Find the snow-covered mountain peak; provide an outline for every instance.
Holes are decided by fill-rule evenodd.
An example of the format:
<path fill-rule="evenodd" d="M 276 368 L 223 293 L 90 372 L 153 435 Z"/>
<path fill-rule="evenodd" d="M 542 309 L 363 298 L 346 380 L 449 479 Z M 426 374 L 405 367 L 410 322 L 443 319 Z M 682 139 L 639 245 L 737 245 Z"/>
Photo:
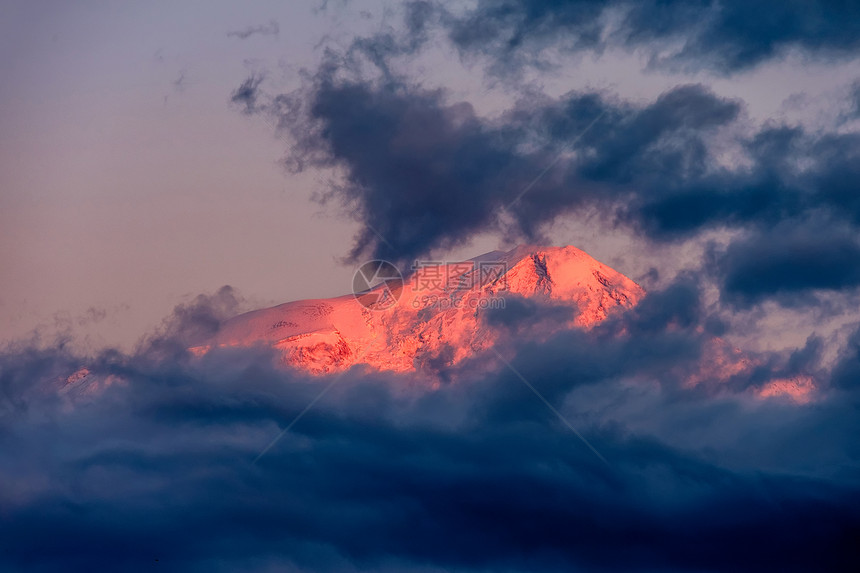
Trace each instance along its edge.
<path fill-rule="evenodd" d="M 634 306 L 644 293 L 639 285 L 576 248 L 521 245 L 509 251 L 494 251 L 465 261 L 421 263 L 400 282 L 381 284 L 371 292 L 386 289 L 386 300 L 396 296 L 396 304 L 382 306 L 367 303 L 369 299 L 351 294 L 335 298 L 297 301 L 240 315 L 226 322 L 213 339 L 192 349 L 196 354 L 204 353 L 213 347 L 267 344 L 279 350 L 287 364 L 318 373 L 341 370 L 356 364 L 365 364 L 381 370 L 405 371 L 422 368 L 428 364 L 454 364 L 493 344 L 497 334 L 486 319 L 487 313 L 502 312 L 508 302 L 516 297 L 537 298 L 570 307 L 570 324 L 586 328 L 606 318 L 611 312 Z"/>

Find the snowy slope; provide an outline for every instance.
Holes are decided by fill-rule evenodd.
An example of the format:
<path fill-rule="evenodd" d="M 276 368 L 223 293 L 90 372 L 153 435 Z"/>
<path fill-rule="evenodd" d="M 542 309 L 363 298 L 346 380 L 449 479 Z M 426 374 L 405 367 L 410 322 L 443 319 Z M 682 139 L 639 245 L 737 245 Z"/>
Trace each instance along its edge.
<path fill-rule="evenodd" d="M 570 304 L 572 324 L 587 327 L 601 321 L 613 310 L 634 306 L 644 293 L 639 285 L 574 247 L 520 246 L 508 252 L 495 251 L 464 262 L 423 266 L 405 279 L 396 305 L 386 309 L 368 308 L 352 294 L 336 298 L 297 301 L 240 315 L 226 322 L 213 339 L 192 349 L 196 353 L 203 353 L 216 346 L 247 346 L 266 343 L 280 350 L 286 363 L 317 373 L 337 371 L 359 363 L 383 370 L 408 371 L 429 363 L 454 364 L 493 343 L 495 334 L 484 319 L 485 313 L 506 303 L 506 297 L 520 296 Z"/>
<path fill-rule="evenodd" d="M 504 327 L 487 318 L 501 305 L 510 308 L 530 298 L 552 303 L 552 321 L 528 332 L 528 337 L 546 337 L 562 327 L 590 328 L 613 313 L 635 306 L 645 294 L 641 286 L 574 247 L 520 246 L 508 252 L 495 251 L 463 262 L 422 266 L 396 288 L 397 303 L 390 306 L 378 303 L 370 304 L 386 288 L 384 284 L 358 297 L 352 294 L 334 298 L 296 301 L 239 315 L 223 323 L 213 338 L 189 349 L 199 357 L 216 347 L 247 347 L 261 344 L 278 350 L 284 364 L 317 374 L 341 371 L 355 365 L 398 372 L 424 371 L 432 376 L 440 367 L 456 364 L 497 343 Z M 748 376 L 761 365 L 761 360 L 714 336 L 705 342 L 698 370 L 687 375 L 686 386 L 721 385 L 738 376 Z M 93 374 L 86 366 L 58 381 L 61 394 L 73 402 L 95 396 L 114 383 L 125 384 L 118 376 Z M 812 401 L 817 383 L 806 375 L 774 380 L 750 393 L 761 399 L 788 397 L 799 403 Z"/>

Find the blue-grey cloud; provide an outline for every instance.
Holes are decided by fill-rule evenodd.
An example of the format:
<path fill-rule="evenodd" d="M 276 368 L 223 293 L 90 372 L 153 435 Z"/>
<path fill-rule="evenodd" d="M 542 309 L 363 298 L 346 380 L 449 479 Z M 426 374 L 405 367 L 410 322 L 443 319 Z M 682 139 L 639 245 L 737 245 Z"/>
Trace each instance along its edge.
<path fill-rule="evenodd" d="M 816 131 L 772 121 L 755 130 L 746 121 L 743 101 L 719 97 L 702 84 L 679 84 L 646 104 L 626 101 L 606 91 L 579 90 L 552 99 L 530 90 L 508 111 L 492 119 L 479 116 L 468 101 L 453 101 L 445 90 L 426 88 L 393 63 L 422 51 L 433 29 L 444 26 L 463 49 L 502 50 L 501 65 L 513 65 L 528 46 L 597 49 L 611 41 L 633 46 L 659 40 L 686 38 L 678 58 L 729 70 L 743 69 L 795 47 L 819 54 L 851 55 L 856 36 L 836 6 L 819 3 L 775 5 L 762 13 L 748 14 L 744 3 L 560 2 L 524 3 L 508 0 L 479 2 L 473 11 L 453 13 L 443 3 L 408 2 L 401 27 L 354 39 L 343 49 L 327 49 L 318 69 L 305 71 L 303 89 L 269 98 L 261 92 L 262 76 L 250 76 L 231 97 L 245 114 L 262 114 L 294 139 L 286 161 L 293 170 L 334 168 L 345 177 L 317 196 L 324 202 L 339 203 L 361 226 L 347 259 L 384 258 L 406 264 L 435 250 L 452 249 L 487 231 L 540 243 L 545 228 L 559 218 L 597 212 L 605 225 L 623 225 L 649 241 L 685 242 L 713 230 L 744 230 L 736 245 L 722 251 L 722 263 L 708 271 L 725 290 L 722 300 L 746 306 L 773 299 L 783 304 L 815 304 L 815 296 L 802 296 L 816 290 L 853 290 L 852 261 L 846 258 L 843 279 L 825 280 L 818 266 L 800 264 L 789 275 L 761 265 L 755 279 L 736 275 L 742 263 L 756 266 L 745 246 L 751 237 L 774 237 L 784 229 L 810 229 L 809 220 L 827 221 L 820 229 L 851 234 L 860 224 L 858 134 L 840 129 Z M 606 36 L 607 11 L 622 9 L 621 28 Z M 728 163 L 713 142 L 718 137 L 744 159 Z M 819 239 L 820 245 L 840 243 L 837 237 Z M 724 259 L 744 252 L 745 262 Z M 794 244 L 805 241 L 799 231 L 794 231 Z M 763 280 L 764 269 L 769 268 L 771 280 Z"/>
<path fill-rule="evenodd" d="M 842 382 L 857 372 L 856 339 L 844 350 L 833 374 L 841 381 L 811 406 L 750 400 L 747 390 L 759 380 L 727 385 L 722 391 L 686 389 L 674 377 L 697 363 L 707 337 L 699 327 L 708 320 L 695 279 L 688 278 L 647 298 L 634 312 L 616 317 L 594 331 L 562 331 L 544 342 L 500 340 L 513 365 L 584 433 L 610 463 L 606 465 L 576 439 L 506 367 L 483 355 L 451 372 L 453 382 L 433 391 L 402 375 L 350 372 L 256 465 L 254 457 L 329 382 L 276 368 L 266 349 L 223 349 L 194 361 L 185 353 L 166 354 L 160 349 L 179 346 L 230 304 L 231 292 L 184 307 L 162 328 L 161 343 L 144 345 L 134 354 L 107 352 L 88 360 L 61 348 L 8 348 L 0 357 L 0 456 L 4 469 L 0 503 L 0 563 L 5 570 L 183 570 L 411 571 L 714 570 L 848 570 L 857 557 L 855 540 L 860 527 L 856 386 Z M 115 383 L 92 393 L 63 390 L 62 374 L 85 363 L 97 379 L 115 376 Z M 773 377 L 817 362 L 815 344 L 800 353 L 760 357 Z M 542 312 L 518 312 L 506 322 L 543 320 Z"/>
<path fill-rule="evenodd" d="M 240 30 L 235 30 L 227 32 L 227 37 L 235 37 L 241 39 L 247 39 L 255 35 L 266 36 L 272 36 L 276 37 L 279 35 L 280 29 L 278 22 L 274 20 L 271 20 L 266 24 L 254 26 L 249 26 Z"/>
<path fill-rule="evenodd" d="M 832 370 L 832 375 L 831 382 L 834 387 L 846 390 L 856 390 L 860 385 L 860 328 L 856 328 L 850 335 L 844 348 L 841 349 L 838 361 Z"/>
<path fill-rule="evenodd" d="M 243 114 L 250 115 L 259 111 L 258 107 L 258 100 L 260 97 L 259 89 L 264 77 L 260 74 L 255 74 L 250 76 L 237 87 L 231 95 L 230 102 L 239 107 Z"/>
<path fill-rule="evenodd" d="M 353 261 L 368 256 L 408 262 L 435 249 L 456 247 L 480 232 L 499 230 L 500 215 L 514 221 L 516 233 L 532 241 L 540 240 L 542 227 L 558 218 L 596 209 L 609 224 L 624 225 L 651 241 L 686 241 L 712 229 L 750 229 L 762 236 L 775 237 L 789 228 L 795 248 L 805 240 L 804 229 L 819 249 L 845 241 L 839 238 L 816 238 L 818 232 L 852 234 L 860 224 L 860 206 L 855 191 L 860 182 L 860 136 L 854 133 L 809 132 L 801 128 L 770 123 L 751 135 L 729 136 L 745 157 L 743 165 L 724 165 L 709 143 L 719 130 L 739 131 L 743 102 L 719 97 L 700 84 L 679 85 L 644 105 L 622 101 L 600 92 L 572 92 L 559 98 L 524 99 L 497 119 L 480 118 L 467 102 L 450 102 L 444 91 L 424 89 L 403 79 L 346 79 L 337 64 L 322 67 L 303 90 L 264 101 L 258 93 L 259 78 L 249 78 L 237 91 L 236 101 L 274 118 L 296 141 L 287 158 L 294 169 L 337 168 L 345 175 L 343 182 L 330 188 L 322 198 L 339 202 L 363 225 L 350 254 Z M 753 267 L 752 255 L 743 237 L 723 256 L 744 255 L 722 266 L 726 300 L 757 284 L 744 300 L 754 302 L 808 290 L 853 288 L 856 262 L 850 256 L 842 261 L 843 279 L 827 279 L 809 257 L 792 268 L 792 284 L 778 284 L 790 274 L 771 272 L 771 281 L 736 276 L 743 257 Z M 828 221 L 811 230 L 809 218 Z M 756 276 L 762 277 L 766 266 L 758 266 Z"/>
<path fill-rule="evenodd" d="M 598 93 L 572 93 L 557 101 L 518 105 L 501 120 L 480 119 L 468 103 L 448 103 L 442 90 L 426 90 L 401 82 L 367 82 L 336 79 L 328 68 L 323 68 L 306 91 L 277 98 L 262 110 L 275 115 L 296 141 L 289 158 L 296 169 L 340 167 L 346 175 L 345 184 L 334 187 L 324 198 L 340 200 L 364 226 L 351 253 L 353 260 L 368 255 L 407 261 L 436 248 L 458 245 L 478 232 L 494 227 L 503 208 L 518 221 L 522 234 L 531 239 L 539 237 L 539 226 L 563 212 L 595 204 L 612 211 L 619 201 L 633 199 L 632 206 L 644 211 L 650 204 L 635 200 L 637 189 L 652 202 L 671 193 L 673 188 L 664 189 L 668 178 L 686 175 L 692 185 L 702 180 L 711 162 L 702 135 L 731 122 L 738 114 L 739 103 L 719 98 L 699 85 L 678 86 L 645 107 L 612 103 Z M 566 149 L 582 151 L 584 160 L 560 162 L 542 178 L 536 177 Z M 671 230 L 678 217 L 660 213 L 666 221 L 658 221 L 653 234 Z M 245 93 L 254 79 L 250 77 L 237 92 Z M 525 141 L 536 143 L 536 149 L 523 150 Z M 242 100 L 257 98 L 256 92 Z"/>
<path fill-rule="evenodd" d="M 493 59 L 495 72 L 510 73 L 524 65 L 541 61 L 546 49 L 558 49 L 564 52 L 588 51 L 597 52 L 614 47 L 639 50 L 651 55 L 653 64 L 693 70 L 706 69 L 727 73 L 748 69 L 770 59 L 783 57 L 792 49 L 826 59 L 855 57 L 860 44 L 860 8 L 853 2 L 800 1 L 752 3 L 735 0 L 724 1 L 706 0 L 692 2 L 644 0 L 619 0 L 611 2 L 594 2 L 590 0 L 480 0 L 474 8 L 452 14 L 444 19 L 453 43 L 465 52 L 486 54 Z"/>
<path fill-rule="evenodd" d="M 850 99 L 850 115 L 854 118 L 860 117 L 860 79 L 852 85 Z"/>
<path fill-rule="evenodd" d="M 860 245 L 856 228 L 825 223 L 794 222 L 778 226 L 763 232 L 757 232 L 734 242 L 723 252 L 719 254 L 715 268 L 719 270 L 723 298 L 734 305 L 749 306 L 766 298 L 776 299 L 788 307 L 815 301 L 813 294 L 819 291 L 853 290 L 860 286 Z"/>

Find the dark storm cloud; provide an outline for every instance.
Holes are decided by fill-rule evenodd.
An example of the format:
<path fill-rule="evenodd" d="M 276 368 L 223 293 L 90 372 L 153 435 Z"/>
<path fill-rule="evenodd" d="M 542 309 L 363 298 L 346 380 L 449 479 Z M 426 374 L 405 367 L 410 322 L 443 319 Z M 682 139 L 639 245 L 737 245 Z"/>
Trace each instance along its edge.
<path fill-rule="evenodd" d="M 163 322 L 155 332 L 141 339 L 138 343 L 138 352 L 151 356 L 159 356 L 163 359 L 171 358 L 178 359 L 186 353 L 186 349 L 203 343 L 216 334 L 222 322 L 238 313 L 244 302 L 230 286 L 224 286 L 213 295 L 199 295 L 192 301 L 176 306 L 171 316 Z"/>
<path fill-rule="evenodd" d="M 546 49 L 558 49 L 564 52 L 599 51 L 614 47 L 641 50 L 652 56 L 652 63 L 695 70 L 705 68 L 726 73 L 747 69 L 767 60 L 784 56 L 793 49 L 824 58 L 847 58 L 855 56 L 860 45 L 860 7 L 852 1 L 779 1 L 757 2 L 700 0 L 695 2 L 642 0 L 599 2 L 588 0 L 480 0 L 476 7 L 445 18 L 452 42 L 465 52 L 487 54 L 495 60 L 494 71 L 502 73 L 514 71 L 523 64 L 542 61 Z"/>
<path fill-rule="evenodd" d="M 849 390 L 855 390 L 860 387 L 860 328 L 857 328 L 850 336 L 846 345 L 841 352 L 839 360 L 833 370 L 831 382 L 837 388 Z"/>
<path fill-rule="evenodd" d="M 449 103 L 442 91 L 427 90 L 397 81 L 368 82 L 337 79 L 331 68 L 323 68 L 306 91 L 277 98 L 264 111 L 275 114 L 297 142 L 288 156 L 295 169 L 339 167 L 345 176 L 343 184 L 333 186 L 324 198 L 340 200 L 364 226 L 351 253 L 353 260 L 365 255 L 408 261 L 435 248 L 456 246 L 480 231 L 496 228 L 502 209 L 515 219 L 522 235 L 532 240 L 539 236 L 540 226 L 566 211 L 595 204 L 610 214 L 624 201 L 643 211 L 659 197 L 703 181 L 712 162 L 702 136 L 734 121 L 740 104 L 717 97 L 700 85 L 678 86 L 643 108 L 609 100 L 599 93 L 573 93 L 556 101 L 523 102 L 497 121 L 479 118 L 468 103 Z M 684 225 L 666 208 L 651 216 L 655 235 Z M 560 152 L 579 151 L 579 160 L 557 161 Z M 695 221 L 688 226 L 696 227 L 711 221 Z"/>
<path fill-rule="evenodd" d="M 257 104 L 260 97 L 259 88 L 264 78 L 261 74 L 256 74 L 247 78 L 231 95 L 230 102 L 238 106 L 244 114 L 250 115 L 259 111 Z"/>
<path fill-rule="evenodd" d="M 851 117 L 856 118 L 860 118 L 860 79 L 852 85 L 850 99 L 850 113 Z"/>
<path fill-rule="evenodd" d="M 721 164 L 707 145 L 716 128 L 734 126 L 739 103 L 722 100 L 698 86 L 675 87 L 645 108 L 631 110 L 615 119 L 618 109 L 608 108 L 606 125 L 599 124 L 578 141 L 577 146 L 587 154 L 575 167 L 575 176 L 567 179 L 568 189 L 577 184 L 599 185 L 602 197 L 623 199 L 627 204 L 615 211 L 620 219 L 654 240 L 685 240 L 707 229 L 727 227 L 771 227 L 821 212 L 852 224 L 860 223 L 860 203 L 855 191 L 860 183 L 860 134 L 810 133 L 799 127 L 767 125 L 751 136 L 735 138 L 747 164 L 728 166 Z M 557 130 L 551 138 L 563 144 L 566 136 L 557 133 L 565 128 L 565 121 L 581 112 L 581 102 L 570 100 L 553 106 L 553 113 L 545 119 L 546 129 Z M 548 200 L 547 208 L 554 208 L 573 192 L 563 188 Z M 573 136 L 581 122 L 568 131 Z"/>
<path fill-rule="evenodd" d="M 811 297 L 810 292 L 854 289 L 860 285 L 860 242 L 856 228 L 822 223 L 815 224 L 801 223 L 784 224 L 764 232 L 752 234 L 731 244 L 724 252 L 718 255 L 717 268 L 719 269 L 723 298 L 736 305 L 748 306 L 767 298 L 776 298 L 788 306 L 804 303 L 803 298 Z"/>
<path fill-rule="evenodd" d="M 546 385 L 541 388 L 547 396 L 560 397 L 581 386 L 631 378 L 639 380 L 658 380 L 666 397 L 700 393 L 706 395 L 723 392 L 755 392 L 771 381 L 799 376 L 821 377 L 821 340 L 812 336 L 804 346 L 793 351 L 754 353 L 745 353 L 742 357 L 755 367 L 735 368 L 740 358 L 727 343 L 715 337 L 715 332 L 723 333 L 728 326 L 703 305 L 701 278 L 692 273 L 683 273 L 677 280 L 662 290 L 651 292 L 633 308 L 621 315 L 614 315 L 587 331 L 572 329 L 547 337 L 541 336 L 540 329 L 530 331 L 511 327 L 516 319 L 529 326 L 538 325 L 546 332 L 548 322 L 543 312 L 565 317 L 554 305 L 530 301 L 536 308 L 524 312 L 521 305 L 515 305 L 513 315 L 504 323 L 514 335 L 509 339 L 502 335 L 498 341 L 503 355 L 514 356 L 512 364 L 528 377 L 544 380 Z M 497 398 L 500 390 L 496 389 L 485 398 L 487 405 L 499 402 L 501 408 L 514 408 L 521 412 L 531 410 L 516 400 Z M 708 362 L 715 351 L 727 358 L 713 363 Z M 701 382 L 694 390 L 687 383 L 694 378 Z M 499 324 L 498 318 L 489 313 L 488 322 Z"/>
<path fill-rule="evenodd" d="M 479 117 L 467 102 L 451 102 L 443 90 L 428 90 L 401 78 L 393 78 L 389 69 L 377 80 L 357 79 L 342 62 L 330 56 L 302 90 L 264 101 L 258 99 L 259 78 L 249 78 L 233 96 L 249 110 L 270 115 L 295 141 L 287 160 L 294 169 L 335 168 L 344 178 L 327 189 L 322 200 L 339 202 L 362 226 L 349 257 L 355 261 L 368 256 L 407 263 L 434 250 L 458 246 L 480 232 L 499 230 L 501 219 L 515 224 L 504 232 L 540 242 L 542 227 L 563 215 L 574 216 L 581 210 L 597 211 L 608 224 L 625 225 L 654 241 L 685 241 L 713 229 L 747 229 L 771 236 L 777 228 L 809 228 L 803 222 L 814 216 L 852 229 L 860 224 L 860 134 L 809 131 L 799 127 L 770 123 L 746 136 L 741 101 L 721 98 L 702 85 L 679 85 L 646 104 L 634 104 L 600 92 L 573 92 L 555 99 L 537 95 L 523 99 L 498 118 Z M 763 282 L 752 300 L 803 289 L 853 287 L 853 280 L 817 285 L 814 274 L 784 288 Z M 718 136 L 732 145 L 743 161 L 726 164 L 712 142 Z M 723 277 L 723 282 L 732 289 L 737 278 Z M 741 253 L 743 242 L 729 252 Z"/>
<path fill-rule="evenodd" d="M 501 232 L 509 238 L 541 243 L 543 230 L 558 217 L 597 212 L 603 224 L 625 226 L 653 241 L 684 242 L 711 230 L 744 230 L 771 237 L 777 228 L 804 227 L 809 218 L 829 219 L 836 225 L 860 226 L 860 134 L 811 130 L 772 122 L 751 130 L 742 101 L 719 97 L 701 84 L 678 85 L 648 103 L 632 103 L 601 91 L 575 91 L 555 99 L 527 90 L 513 107 L 495 118 L 479 117 L 468 102 L 452 101 L 444 90 L 428 89 L 410 79 L 403 62 L 421 51 L 438 25 L 451 27 L 456 41 L 520 52 L 534 43 L 597 48 L 607 40 L 638 44 L 699 30 L 682 48 L 682 58 L 717 57 L 730 69 L 746 67 L 793 45 L 827 53 L 845 51 L 854 42 L 835 5 L 778 3 L 747 18 L 744 3 L 622 3 L 624 24 L 607 39 L 600 28 L 606 21 L 606 5 L 588 2 L 526 3 L 480 2 L 474 13 L 456 16 L 439 3 L 407 3 L 401 27 L 354 39 L 344 50 L 327 49 L 318 69 L 304 71 L 304 88 L 272 98 L 261 94 L 262 76 L 250 76 L 231 96 L 245 114 L 264 114 L 294 139 L 286 163 L 296 171 L 312 168 L 333 169 L 337 179 L 317 197 L 339 205 L 362 225 L 348 257 L 353 263 L 366 258 L 385 258 L 406 265 L 417 258 L 463 244 L 480 232 Z M 716 278 L 731 291 L 723 299 L 746 305 L 773 297 L 788 303 L 785 293 L 853 287 L 853 283 L 817 279 L 813 274 L 788 286 L 756 279 L 759 291 L 742 296 L 737 275 Z M 738 159 L 727 161 L 722 156 L 727 145 Z M 728 272 L 740 268 L 740 262 L 718 266 Z M 510 32 L 515 41 L 490 41 Z M 741 253 L 744 242 L 725 252 Z"/>
<path fill-rule="evenodd" d="M 327 197 L 342 202 L 364 226 L 357 238 L 351 254 L 353 259 L 369 255 L 406 262 L 436 247 L 456 245 L 490 224 L 500 203 L 525 186 L 533 174 L 531 161 L 516 154 L 514 136 L 482 123 L 468 104 L 447 105 L 441 92 L 409 89 L 403 85 L 386 83 L 375 87 L 359 83 L 342 83 L 323 77 L 314 87 L 305 116 L 289 126 L 297 141 L 291 156 L 296 166 L 339 167 L 344 169 L 346 181 L 332 190 Z"/>
<path fill-rule="evenodd" d="M 278 22 L 274 20 L 270 20 L 268 24 L 253 26 L 249 26 L 240 30 L 229 31 L 227 34 L 228 37 L 235 37 L 243 40 L 255 35 L 266 36 L 272 36 L 276 37 L 279 35 L 280 29 Z"/>
<path fill-rule="evenodd" d="M 523 324 L 531 326 L 549 326 L 552 331 L 575 318 L 578 312 L 575 306 L 567 303 L 561 304 L 550 304 L 546 302 L 541 302 L 517 295 L 513 296 L 509 294 L 505 298 L 505 304 L 503 308 L 488 309 L 485 319 L 487 323 L 495 327 L 511 328 L 515 330 Z"/>
<path fill-rule="evenodd" d="M 706 318 L 694 280 L 686 279 L 646 298 L 635 312 L 616 317 L 593 331 L 561 331 L 544 342 L 507 340 L 499 349 L 608 458 L 608 467 L 579 442 L 507 368 L 482 355 L 451 374 L 454 382 L 431 392 L 409 377 L 351 371 L 256 465 L 255 455 L 330 382 L 275 368 L 266 350 L 218 350 L 200 360 L 143 349 L 131 356 L 113 352 L 86 360 L 59 349 L 9 349 L 0 356 L 3 403 L 0 434 L 3 487 L 0 491 L 0 562 L 5 570 L 146 570 L 449 571 L 683 570 L 844 569 L 858 555 L 853 541 L 860 528 L 860 484 L 856 479 L 857 394 L 845 389 L 832 401 L 823 393 L 814 408 L 778 402 L 750 402 L 746 387 L 731 384 L 721 395 L 682 388 L 671 376 L 696 364 L 706 336 L 697 328 Z M 180 310 L 164 332 L 186 333 L 220 313 L 224 293 L 207 312 L 204 298 Z M 117 376 L 116 382 L 95 392 L 57 390 L 63 375 L 85 362 L 97 379 Z M 815 361 L 813 349 L 765 360 L 773 377 Z M 843 353 L 838 376 L 845 377 L 857 360 L 853 345 Z M 515 313 L 523 323 L 544 319 L 542 310 Z"/>

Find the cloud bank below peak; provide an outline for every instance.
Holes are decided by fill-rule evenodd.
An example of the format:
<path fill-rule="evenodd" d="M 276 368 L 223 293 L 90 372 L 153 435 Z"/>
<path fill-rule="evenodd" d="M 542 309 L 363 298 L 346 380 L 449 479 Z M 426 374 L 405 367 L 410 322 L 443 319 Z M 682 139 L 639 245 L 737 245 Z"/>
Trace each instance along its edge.
<path fill-rule="evenodd" d="M 800 352 L 760 354 L 760 368 L 727 382 L 684 388 L 685 374 L 698 368 L 713 318 L 703 306 L 696 281 L 688 278 L 647 296 L 634 310 L 592 330 L 566 329 L 542 342 L 516 335 L 546 315 L 540 307 L 495 318 L 512 331 L 501 352 L 607 459 L 606 465 L 570 433 L 509 369 L 490 355 L 480 355 L 449 373 L 459 381 L 432 390 L 406 375 L 371 373 L 356 368 L 336 379 L 314 379 L 274 366 L 272 354 L 260 349 L 222 349 L 195 360 L 183 349 L 195 335 L 213 330 L 236 299 L 229 289 L 182 307 L 135 354 L 108 352 L 86 359 L 58 346 L 0 352 L 0 431 L 4 486 L 0 495 L 0 563 L 9 570 L 165 569 L 169 571 L 291 570 L 300 571 L 509 571 L 762 569 L 839 569 L 857 556 L 853 538 L 860 527 L 860 486 L 856 480 L 857 386 L 850 383 L 857 364 L 856 333 L 831 369 L 822 370 L 815 340 Z M 800 373 L 822 375 L 822 390 L 814 404 L 800 405 L 784 399 L 756 400 L 750 393 L 772 379 Z M 115 380 L 97 392 L 58 391 L 67 372 L 83 364 L 97 377 Z M 331 390 L 255 464 L 260 451 L 331 382 Z"/>

